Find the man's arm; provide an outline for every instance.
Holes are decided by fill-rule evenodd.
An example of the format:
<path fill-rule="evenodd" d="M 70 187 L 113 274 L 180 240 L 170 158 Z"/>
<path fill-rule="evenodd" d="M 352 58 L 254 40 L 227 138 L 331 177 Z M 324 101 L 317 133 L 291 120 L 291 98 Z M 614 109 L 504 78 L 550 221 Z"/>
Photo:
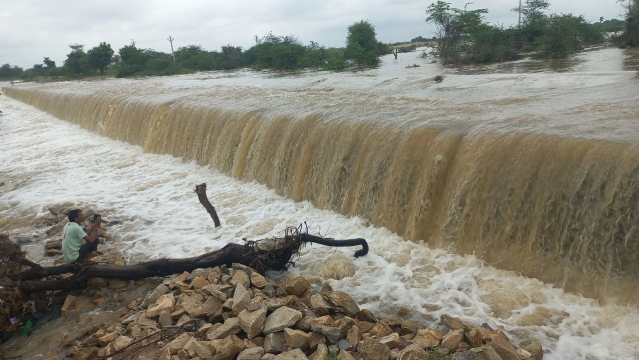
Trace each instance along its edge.
<path fill-rule="evenodd" d="M 91 229 L 90 231 L 89 229 L 89 234 L 82 238 L 85 240 L 85 241 L 89 243 L 93 243 L 98 237 L 98 229 L 100 229 L 101 223 L 101 218 L 98 218 L 94 223 Z"/>

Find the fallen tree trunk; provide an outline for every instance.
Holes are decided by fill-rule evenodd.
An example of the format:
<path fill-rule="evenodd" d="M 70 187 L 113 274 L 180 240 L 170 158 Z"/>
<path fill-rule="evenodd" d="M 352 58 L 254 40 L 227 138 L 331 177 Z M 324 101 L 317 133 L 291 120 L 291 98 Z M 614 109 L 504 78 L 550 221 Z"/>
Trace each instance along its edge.
<path fill-rule="evenodd" d="M 253 268 L 262 273 L 268 270 L 285 270 L 292 262 L 292 258 L 299 253 L 300 248 L 307 243 L 314 243 L 333 247 L 362 246 L 363 248 L 355 252 L 356 257 L 366 255 L 368 251 L 368 245 L 365 239 L 358 239 L 338 240 L 297 233 L 291 234 L 287 233 L 286 237 L 282 239 L 251 241 L 245 245 L 229 244 L 218 250 L 195 257 L 180 259 L 161 259 L 130 265 L 87 264 L 81 265 L 74 263 L 51 267 L 36 266 L 24 272 L 7 276 L 14 286 L 25 292 L 30 292 L 54 290 L 72 290 L 86 287 L 87 281 L 93 278 L 100 278 L 126 280 L 137 280 L 148 277 L 165 276 L 186 271 L 190 272 L 198 268 L 207 268 L 224 265 L 231 266 L 234 262 Z M 67 273 L 75 273 L 71 277 L 63 279 L 47 280 L 35 280 L 47 277 Z M 264 241 L 275 241 L 273 250 L 259 244 Z"/>

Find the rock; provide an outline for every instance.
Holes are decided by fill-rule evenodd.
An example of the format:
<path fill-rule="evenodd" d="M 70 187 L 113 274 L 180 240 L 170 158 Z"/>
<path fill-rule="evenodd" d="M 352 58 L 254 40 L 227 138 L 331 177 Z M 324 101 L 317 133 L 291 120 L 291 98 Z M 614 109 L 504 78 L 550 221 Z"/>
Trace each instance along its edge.
<path fill-rule="evenodd" d="M 202 288 L 202 290 L 203 290 L 207 293 L 223 302 L 227 301 L 227 297 L 225 291 L 227 286 L 213 285 L 208 285 Z"/>
<path fill-rule="evenodd" d="M 187 351 L 191 358 L 192 357 L 198 356 L 201 358 L 208 358 L 213 352 L 211 347 L 208 342 L 195 340 L 195 338 L 192 338 L 191 341 L 184 346 L 183 350 Z"/>
<path fill-rule="evenodd" d="M 458 330 L 460 329 L 465 331 L 469 331 L 470 329 L 468 326 L 463 323 L 460 319 L 456 317 L 452 317 L 448 315 L 442 315 L 440 319 L 441 324 L 448 326 L 450 329 L 454 330 Z"/>
<path fill-rule="evenodd" d="M 286 287 L 286 291 L 290 294 L 300 297 L 310 288 L 310 285 L 306 279 L 301 276 L 299 276 L 292 279 Z"/>
<path fill-rule="evenodd" d="M 138 319 L 145 311 L 143 310 L 141 310 L 129 316 L 120 322 L 123 324 L 128 324 Z"/>
<path fill-rule="evenodd" d="M 531 354 L 531 359 L 538 360 L 542 360 L 543 358 L 543 349 L 540 343 L 531 343 L 530 344 L 526 344 L 523 346 L 520 345 L 521 348 Z"/>
<path fill-rule="evenodd" d="M 46 231 L 47 236 L 52 237 L 59 235 L 61 235 L 64 227 L 66 225 L 61 224 L 57 224 L 53 226 Z"/>
<path fill-rule="evenodd" d="M 452 351 L 456 351 L 463 339 L 464 334 L 463 329 L 459 329 L 450 332 L 443 337 L 442 340 L 441 346 L 450 350 Z"/>
<path fill-rule="evenodd" d="M 341 350 L 352 350 L 353 348 L 350 344 L 346 339 L 340 339 L 337 343 L 338 348 Z"/>
<path fill-rule="evenodd" d="M 379 338 L 387 336 L 394 332 L 392 330 L 386 323 L 381 322 L 373 327 L 374 328 L 370 329 L 370 334 Z"/>
<path fill-rule="evenodd" d="M 262 360 L 274 360 L 276 357 L 276 355 L 267 353 L 268 354 L 265 354 L 262 358 Z"/>
<path fill-rule="evenodd" d="M 506 335 L 500 330 L 495 330 L 494 329 L 491 342 L 487 343 L 485 346 L 492 347 L 503 360 L 519 360 L 519 355 L 517 354 L 517 350 L 510 342 Z"/>
<path fill-rule="evenodd" d="M 390 335 L 383 337 L 379 339 L 379 342 L 387 346 L 391 350 L 398 347 L 400 340 L 399 334 L 395 333 L 390 334 Z"/>
<path fill-rule="evenodd" d="M 152 304 L 156 302 L 159 298 L 159 297 L 168 293 L 169 289 L 168 287 L 162 284 L 161 284 L 155 288 L 152 293 L 146 296 L 141 305 L 143 307 L 147 307 Z"/>
<path fill-rule="evenodd" d="M 263 331 L 267 312 L 265 309 L 261 308 L 260 309 L 253 311 L 244 310 L 238 315 L 239 325 L 244 331 L 247 335 L 248 339 L 252 339 L 258 335 Z"/>
<path fill-rule="evenodd" d="M 451 360 L 502 360 L 500 356 L 495 352 L 495 350 L 490 347 L 482 346 L 483 347 L 471 349 L 467 351 L 457 353 L 452 356 Z"/>
<path fill-rule="evenodd" d="M 210 297 L 192 313 L 190 313 L 190 317 L 199 317 L 205 315 L 208 317 L 216 317 L 222 314 L 223 310 L 222 305 L 223 307 L 223 302 L 215 297 Z"/>
<path fill-rule="evenodd" d="M 67 312 L 71 307 L 74 303 L 76 299 L 75 297 L 71 295 L 67 295 L 63 304 L 61 311 L 62 316 L 66 315 Z"/>
<path fill-rule="evenodd" d="M 261 275 L 253 270 L 250 275 L 250 281 L 252 286 L 261 289 L 265 288 L 268 284 L 267 280 Z"/>
<path fill-rule="evenodd" d="M 56 239 L 58 240 L 48 240 L 44 242 L 44 245 L 45 249 L 61 249 L 62 244 L 62 240 L 60 239 Z"/>
<path fill-rule="evenodd" d="M 355 316 L 360 310 L 357 304 L 349 295 L 344 292 L 338 291 L 328 291 L 320 294 L 324 297 L 325 301 L 326 300 L 339 310 L 350 316 Z"/>
<path fill-rule="evenodd" d="M 197 277 L 192 280 L 191 284 L 194 289 L 201 289 L 208 285 L 209 285 L 209 281 L 202 277 Z"/>
<path fill-rule="evenodd" d="M 266 319 L 263 333 L 267 334 L 283 330 L 285 328 L 293 326 L 302 316 L 301 312 L 288 307 L 281 307 L 276 310 L 270 315 Z"/>
<path fill-rule="evenodd" d="M 159 315 L 161 312 L 165 311 L 169 312 L 173 312 L 175 304 L 175 299 L 173 295 L 169 293 L 159 297 L 155 304 L 147 308 L 145 315 L 149 318 L 152 318 Z"/>
<path fill-rule="evenodd" d="M 84 360 L 93 359 L 97 353 L 99 349 L 100 348 L 94 347 L 84 347 L 78 346 L 73 348 L 73 356 L 74 360 Z"/>
<path fill-rule="evenodd" d="M 164 348 L 168 348 L 171 355 L 176 354 L 179 350 L 183 348 L 186 343 L 191 339 L 191 335 L 188 334 L 188 333 L 184 333 L 179 336 L 170 342 Z"/>
<path fill-rule="evenodd" d="M 230 335 L 234 335 L 238 333 L 242 330 L 239 324 L 239 318 L 228 318 L 222 325 L 212 329 L 207 332 L 207 339 L 211 340 L 225 338 L 229 337 Z"/>
<path fill-rule="evenodd" d="M 159 322 L 161 328 L 169 327 L 173 325 L 172 323 L 172 319 L 169 312 L 165 311 L 161 312 L 163 313 L 160 313 L 158 322 Z"/>
<path fill-rule="evenodd" d="M 99 345 L 103 347 L 116 340 L 119 336 L 120 335 L 116 332 L 114 331 L 112 332 L 107 334 L 103 336 L 98 339 Z"/>
<path fill-rule="evenodd" d="M 236 286 L 240 283 L 247 290 L 250 286 L 250 279 L 247 273 L 241 270 L 237 270 L 239 271 L 236 271 L 232 278 L 230 282 L 232 285 Z"/>
<path fill-rule="evenodd" d="M 323 334 L 328 340 L 331 344 L 334 344 L 338 342 L 341 336 L 341 329 L 336 327 L 330 327 L 321 325 L 317 325 L 312 327 L 313 332 L 319 332 Z"/>
<path fill-rule="evenodd" d="M 332 309 L 331 304 L 327 301 L 324 298 L 321 294 L 313 294 L 310 299 L 311 303 L 311 307 L 316 313 L 321 315 L 329 313 Z"/>
<path fill-rule="evenodd" d="M 401 325 L 401 329 L 403 334 L 412 334 L 417 332 L 417 323 L 416 323 L 412 321 L 403 321 Z"/>
<path fill-rule="evenodd" d="M 264 348 L 262 347 L 251 347 L 253 348 L 246 349 L 239 353 L 237 360 L 260 360 L 264 354 Z"/>
<path fill-rule="evenodd" d="M 113 348 L 114 351 L 118 351 L 126 347 L 132 343 L 133 341 L 134 340 L 129 337 L 125 336 L 120 336 L 111 344 Z"/>
<path fill-rule="evenodd" d="M 309 357 L 309 360 L 326 360 L 328 357 L 328 349 L 326 345 L 324 344 L 319 344 L 316 351 Z"/>
<path fill-rule="evenodd" d="M 355 313 L 355 318 L 358 320 L 372 322 L 372 323 L 376 323 L 377 322 L 377 318 L 371 311 L 367 309 L 362 309 L 364 310 L 360 310 L 356 315 Z"/>
<path fill-rule="evenodd" d="M 216 350 L 214 355 L 213 360 L 230 360 L 232 359 L 243 350 L 243 342 L 236 335 L 232 335 L 216 342 L 215 348 Z"/>
<path fill-rule="evenodd" d="M 357 348 L 357 346 L 362 339 L 361 334 L 360 336 L 360 331 L 359 327 L 355 325 L 348 331 L 346 339 L 353 348 Z"/>
<path fill-rule="evenodd" d="M 284 345 L 284 336 L 283 332 L 276 332 L 274 333 L 270 333 L 266 335 L 264 343 L 264 348 L 266 352 L 271 353 L 280 353 Z"/>
<path fill-rule="evenodd" d="M 423 347 L 416 344 L 413 344 L 400 351 L 398 355 L 397 360 L 429 360 L 429 354 L 421 348 Z"/>
<path fill-rule="evenodd" d="M 442 333 L 438 330 L 427 329 L 423 329 L 418 331 L 416 337 L 415 335 L 414 343 L 419 345 L 423 348 L 432 347 L 438 346 L 441 341 L 443 337 Z"/>
<path fill-rule="evenodd" d="M 276 360 L 308 360 L 308 359 L 304 353 L 299 349 L 295 349 L 290 351 L 283 353 L 280 354 L 275 357 Z"/>
<path fill-rule="evenodd" d="M 380 343 L 379 341 L 372 337 L 367 337 L 363 342 L 361 350 L 361 358 L 364 360 L 388 360 L 390 356 L 390 349 L 385 345 Z"/>
<path fill-rule="evenodd" d="M 483 338 L 481 332 L 478 328 L 474 328 L 467 333 L 466 334 L 464 341 L 470 345 L 473 348 L 481 347 L 483 344 Z"/>
<path fill-rule="evenodd" d="M 326 338 L 322 333 L 318 332 L 312 332 L 309 336 L 309 345 L 310 349 L 316 349 L 319 344 L 325 344 L 326 342 Z"/>
<path fill-rule="evenodd" d="M 51 248 L 49 249 L 45 249 L 45 254 L 48 256 L 56 256 L 63 255 L 62 251 L 58 249 Z"/>
<path fill-rule="evenodd" d="M 237 316 L 241 311 L 245 310 L 251 299 L 251 296 L 244 286 L 242 284 L 238 284 L 235 289 L 233 300 L 232 309 L 233 313 Z"/>
<path fill-rule="evenodd" d="M 284 328 L 284 335 L 285 343 L 288 348 L 299 348 L 304 350 L 309 348 L 309 338 L 310 334 L 300 330 L 296 330 L 289 328 Z"/>
<path fill-rule="evenodd" d="M 249 303 L 246 308 L 246 310 L 250 311 L 254 311 L 259 309 L 262 308 L 263 301 L 261 297 L 254 297 L 256 298 L 251 299 Z"/>
<path fill-rule="evenodd" d="M 309 321 L 309 325 L 312 327 L 317 325 L 330 326 L 334 326 L 334 321 L 331 316 L 327 315 L 319 317 L 313 319 Z"/>
<path fill-rule="evenodd" d="M 340 351 L 337 357 L 337 360 L 355 360 L 355 359 L 348 351 L 344 350 L 340 350 Z"/>

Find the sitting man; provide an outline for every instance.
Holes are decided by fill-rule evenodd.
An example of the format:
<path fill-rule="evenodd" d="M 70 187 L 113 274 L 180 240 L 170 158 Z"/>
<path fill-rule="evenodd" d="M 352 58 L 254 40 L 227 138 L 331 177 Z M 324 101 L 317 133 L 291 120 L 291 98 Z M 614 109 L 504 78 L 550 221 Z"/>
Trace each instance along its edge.
<path fill-rule="evenodd" d="M 80 209 L 73 209 L 68 214 L 69 224 L 66 225 L 63 231 L 62 249 L 66 263 L 75 262 L 82 263 L 85 259 L 88 253 L 97 250 L 97 246 L 99 242 L 98 235 L 98 229 L 100 229 L 101 223 L 101 217 L 98 216 L 88 234 L 84 232 L 80 225 L 86 219 Z"/>

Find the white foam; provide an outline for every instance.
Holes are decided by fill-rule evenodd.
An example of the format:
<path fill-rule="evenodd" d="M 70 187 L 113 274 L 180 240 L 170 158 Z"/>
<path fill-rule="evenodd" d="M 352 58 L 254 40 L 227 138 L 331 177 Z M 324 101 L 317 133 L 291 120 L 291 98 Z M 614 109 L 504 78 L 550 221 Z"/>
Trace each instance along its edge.
<path fill-rule="evenodd" d="M 241 243 L 242 236 L 253 239 L 282 235 L 285 228 L 306 221 L 311 232 L 335 238 L 363 237 L 369 241 L 371 252 L 366 257 L 352 259 L 353 249 L 336 249 L 314 246 L 305 249 L 291 274 L 317 275 L 319 266 L 332 260 L 324 275 L 337 278 L 347 273 L 355 273 L 340 280 L 328 279 L 334 288 L 347 291 L 365 308 L 392 316 L 399 307 L 408 307 L 410 317 L 419 321 L 436 321 L 443 313 L 459 317 L 475 327 L 484 322 L 507 331 L 516 344 L 523 339 L 538 341 L 550 351 L 544 358 L 553 360 L 588 359 L 636 359 L 639 354 L 639 311 L 633 307 L 599 305 L 593 300 L 566 293 L 541 282 L 487 266 L 471 256 L 458 256 L 417 243 L 408 242 L 385 229 L 371 227 L 363 220 L 316 209 L 309 203 L 295 203 L 256 183 L 246 184 L 209 169 L 168 156 L 144 154 L 141 148 L 101 137 L 59 120 L 1 95 L 0 106 L 5 115 L 0 115 L 0 175 L 5 185 L 0 188 L 0 220 L 0 231 L 13 227 L 12 219 L 45 215 L 47 206 L 69 201 L 104 211 L 110 221 L 119 220 L 121 224 L 112 227 L 116 245 L 133 260 L 164 257 L 178 258 L 197 255 L 232 243 Z M 207 182 L 209 197 L 218 210 L 223 226 L 216 229 L 192 192 L 194 184 Z M 348 260 L 335 253 L 344 253 Z"/>

